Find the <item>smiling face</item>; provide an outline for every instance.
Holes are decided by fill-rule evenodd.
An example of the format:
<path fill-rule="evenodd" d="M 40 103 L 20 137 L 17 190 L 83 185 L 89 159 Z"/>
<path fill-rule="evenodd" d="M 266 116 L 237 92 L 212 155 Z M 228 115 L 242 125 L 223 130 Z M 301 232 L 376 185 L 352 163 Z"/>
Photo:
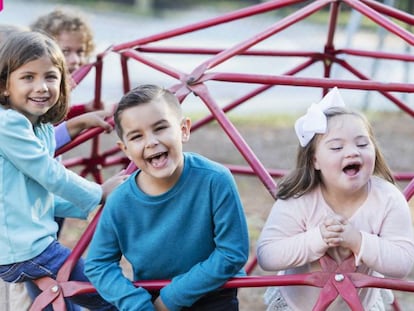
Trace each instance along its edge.
<path fill-rule="evenodd" d="M 117 143 L 127 156 L 142 171 L 138 176 L 138 183 L 141 189 L 150 186 L 162 188 L 162 192 L 169 189 L 178 180 L 183 168 L 183 155 L 182 144 L 188 141 L 190 132 L 191 121 L 187 118 L 182 118 L 170 106 L 163 98 L 160 97 L 151 102 L 142 104 L 125 109 L 120 117 L 121 128 L 123 129 L 122 140 Z"/>
<path fill-rule="evenodd" d="M 59 69 L 53 64 L 48 56 L 44 56 L 35 60 L 30 61 L 13 71 L 9 76 L 8 83 L 4 95 L 8 97 L 10 107 L 20 112 L 24 115 L 34 124 L 38 121 L 39 117 L 45 114 L 57 101 L 59 97 L 60 87 L 62 77 Z"/>
<path fill-rule="evenodd" d="M 320 171 L 323 186 L 329 193 L 353 194 L 359 192 L 366 192 L 368 182 L 374 170 L 375 162 L 375 149 L 373 143 L 370 138 L 369 133 L 362 119 L 355 115 L 349 114 L 344 114 L 332 117 L 328 121 L 328 128 L 327 132 L 319 137 L 316 146 L 314 158 L 314 165 L 315 169 Z"/>

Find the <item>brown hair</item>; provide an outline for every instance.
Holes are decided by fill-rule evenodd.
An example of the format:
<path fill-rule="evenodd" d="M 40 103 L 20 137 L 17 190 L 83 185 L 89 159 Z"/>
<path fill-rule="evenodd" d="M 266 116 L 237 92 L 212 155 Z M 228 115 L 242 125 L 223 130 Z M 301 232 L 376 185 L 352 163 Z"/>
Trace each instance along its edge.
<path fill-rule="evenodd" d="M 41 16 L 30 26 L 32 30 L 44 32 L 48 34 L 56 39 L 63 31 L 72 32 L 78 32 L 82 33 L 83 37 L 83 42 L 85 45 L 85 54 L 88 58 L 92 53 L 95 47 L 93 37 L 93 33 L 91 28 L 87 22 L 85 17 L 79 12 L 72 11 L 68 10 L 56 9 L 55 10 L 45 15 Z"/>
<path fill-rule="evenodd" d="M 163 99 L 169 106 L 172 110 L 176 112 L 178 117 L 182 116 L 181 106 L 177 98 L 173 93 L 168 90 L 158 86 L 149 84 L 136 87 L 124 95 L 121 99 L 115 111 L 114 116 L 114 120 L 116 132 L 120 139 L 122 139 L 123 131 L 121 124 L 121 120 L 122 114 L 125 110 L 136 106 L 149 103 L 154 102 L 159 99 Z"/>
<path fill-rule="evenodd" d="M 322 134 L 316 134 L 308 144 L 304 147 L 299 146 L 298 149 L 295 169 L 280 181 L 277 196 L 277 198 L 286 199 L 293 197 L 299 197 L 309 192 L 321 183 L 321 179 L 320 172 L 315 169 L 313 161 L 314 156 L 318 139 Z M 335 116 L 346 115 L 351 115 L 361 119 L 366 127 L 370 139 L 373 144 L 375 152 L 375 164 L 373 174 L 381 177 L 392 183 L 395 183 L 394 178 L 376 141 L 371 124 L 369 122 L 365 116 L 357 112 L 341 107 L 329 108 L 324 113 L 328 120 Z"/>
<path fill-rule="evenodd" d="M 69 96 L 70 92 L 64 55 L 62 53 L 59 47 L 54 40 L 40 33 L 25 31 L 21 31 L 10 34 L 0 48 L 0 104 L 7 107 L 8 105 L 8 97 L 4 96 L 4 92 L 7 88 L 9 77 L 12 72 L 29 62 L 45 56 L 49 57 L 54 66 L 60 71 L 61 75 L 60 93 L 56 104 L 49 109 L 44 115 L 39 118 L 39 122 L 46 123 L 57 123 L 63 120 L 67 113 L 69 105 Z"/>

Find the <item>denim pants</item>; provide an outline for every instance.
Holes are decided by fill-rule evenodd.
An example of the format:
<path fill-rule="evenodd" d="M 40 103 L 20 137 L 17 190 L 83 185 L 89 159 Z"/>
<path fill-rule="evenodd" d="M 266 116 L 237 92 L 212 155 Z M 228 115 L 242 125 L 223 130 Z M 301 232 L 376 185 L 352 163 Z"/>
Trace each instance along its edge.
<path fill-rule="evenodd" d="M 13 283 L 26 282 L 29 293 L 33 299 L 41 292 L 32 280 L 38 279 L 42 277 L 47 276 L 56 279 L 58 271 L 70 254 L 70 250 L 56 241 L 54 241 L 39 255 L 33 259 L 18 263 L 7 265 L 0 265 L 0 276 L 4 281 Z M 108 310 L 117 310 L 114 306 L 101 298 L 96 292 L 92 294 L 83 294 L 70 297 L 65 299 L 68 311 L 79 311 L 81 306 L 93 310 L 107 311 Z M 87 282 L 89 281 L 84 274 L 84 264 L 81 258 L 72 270 L 69 280 Z M 53 310 L 51 308 L 46 310 Z"/>

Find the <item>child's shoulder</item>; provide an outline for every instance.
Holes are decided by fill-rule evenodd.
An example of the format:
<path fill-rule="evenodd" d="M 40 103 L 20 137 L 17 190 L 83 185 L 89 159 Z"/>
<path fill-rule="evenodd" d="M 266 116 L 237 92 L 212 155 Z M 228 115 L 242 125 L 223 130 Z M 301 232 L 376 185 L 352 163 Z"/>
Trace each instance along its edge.
<path fill-rule="evenodd" d="M 186 152 L 185 151 L 184 156 L 185 165 L 194 168 L 210 170 L 218 172 L 229 172 L 228 168 L 221 164 L 200 154 L 192 152 Z"/>
<path fill-rule="evenodd" d="M 403 198 L 405 199 L 401 190 L 394 184 L 380 177 L 376 176 L 372 176 L 370 183 L 371 185 L 371 192 L 380 197 L 383 197 L 384 199 L 388 197 L 396 197 Z"/>
<path fill-rule="evenodd" d="M 30 122 L 24 115 L 17 111 L 13 109 L 6 108 L 0 105 L 0 122 L 3 126 L 8 125 L 6 126 L 20 125 L 30 125 Z"/>

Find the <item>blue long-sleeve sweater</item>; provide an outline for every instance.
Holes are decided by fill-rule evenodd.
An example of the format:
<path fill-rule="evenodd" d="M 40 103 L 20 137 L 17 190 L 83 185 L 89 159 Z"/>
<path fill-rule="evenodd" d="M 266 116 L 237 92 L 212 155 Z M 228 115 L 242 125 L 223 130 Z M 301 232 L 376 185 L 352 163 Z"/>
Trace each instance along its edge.
<path fill-rule="evenodd" d="M 101 186 L 85 179 L 67 169 L 54 158 L 55 146 L 55 139 L 52 124 L 38 124 L 34 126 L 23 114 L 11 109 L 6 109 L 0 106 L 0 265 L 10 264 L 27 260 L 39 255 L 48 245 L 56 239 L 57 224 L 54 220 L 54 216 L 85 218 L 100 202 L 102 194 Z"/>
<path fill-rule="evenodd" d="M 220 287 L 231 277 L 244 275 L 243 267 L 248 257 L 248 233 L 244 214 L 235 182 L 228 169 L 199 155 L 185 152 L 183 172 L 176 185 L 166 193 L 158 196 L 148 196 L 138 188 L 135 181 L 139 170 L 110 195 L 105 206 L 89 249 L 85 269 L 86 274 L 102 296 L 122 310 L 154 310 L 149 293 L 142 288 L 136 288 L 122 273 L 119 263 L 122 254 L 132 264 L 134 280 L 172 279 L 171 283 L 162 289 L 160 295 L 165 305 L 172 311 L 191 305 L 203 295 Z"/>

